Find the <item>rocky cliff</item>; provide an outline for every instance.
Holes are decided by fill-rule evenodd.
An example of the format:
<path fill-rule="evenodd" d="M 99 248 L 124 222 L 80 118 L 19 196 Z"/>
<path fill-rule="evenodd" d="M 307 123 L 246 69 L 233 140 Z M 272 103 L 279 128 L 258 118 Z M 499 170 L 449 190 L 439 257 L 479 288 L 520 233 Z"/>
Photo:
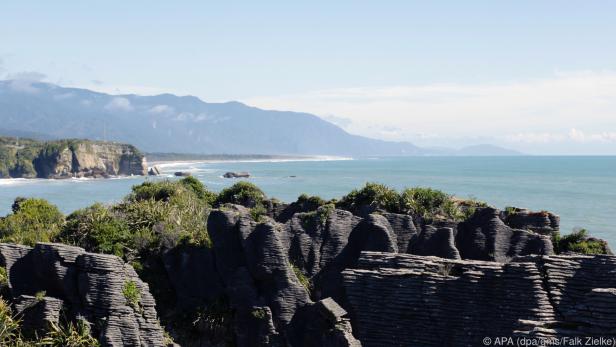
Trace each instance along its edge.
<path fill-rule="evenodd" d="M 145 157 L 133 145 L 105 142 L 99 142 L 84 140 L 64 140 L 44 142 L 12 138 L 0 138 L 0 178 L 58 178 L 81 177 L 103 177 L 123 175 L 145 175 L 147 171 Z"/>
<path fill-rule="evenodd" d="M 149 286 L 140 280 L 131 266 L 127 265 L 116 256 L 88 253 L 80 248 L 57 244 L 47 244 L 39 243 L 33 248 L 25 246 L 9 244 L 0 244 L 0 265 L 6 269 L 8 290 L 15 304 L 16 311 L 22 320 L 25 333 L 31 335 L 42 335 L 53 324 L 58 326 L 61 316 L 70 321 L 82 320 L 92 328 L 93 335 L 105 346 L 163 346 L 163 331 L 158 322 L 154 299 L 149 292 Z M 133 288 L 134 297 L 128 294 L 128 288 Z"/>
<path fill-rule="evenodd" d="M 492 208 L 479 209 L 468 221 L 448 226 L 437 226 L 416 221 L 409 215 L 381 212 L 359 216 L 343 210 L 316 211 L 287 213 L 298 206 L 284 206 L 256 222 L 246 207 L 230 205 L 210 213 L 208 224 L 214 249 L 169 254 L 165 262 L 178 303 L 201 306 L 222 296 L 229 298 L 229 310 L 235 314 L 232 333 L 238 346 L 464 346 L 481 345 L 483 337 L 508 336 L 616 336 L 613 322 L 616 317 L 616 256 L 555 255 L 550 238 L 529 228 L 519 229 L 512 227 L 501 212 Z M 515 217 L 515 226 L 532 225 L 542 230 L 549 226 L 557 229 L 556 216 L 537 222 L 533 212 Z M 210 332 L 205 331 L 200 345 L 206 346 Z M 259 320 L 254 320 L 255 312 L 263 312 Z M 185 287 L 209 289 L 191 291 Z"/>
<path fill-rule="evenodd" d="M 211 243 L 203 245 L 181 244 L 163 250 L 145 266 L 160 262 L 156 277 L 139 279 L 133 269 L 115 256 L 89 253 L 78 247 L 41 243 L 32 248 L 0 243 L 0 265 L 7 269 L 10 298 L 16 310 L 22 314 L 24 330 L 41 331 L 62 314 L 91 323 L 93 333 L 104 346 L 162 346 L 164 342 L 158 316 L 166 322 L 166 330 L 185 346 L 413 346 L 481 346 L 485 337 L 616 337 L 616 256 L 608 255 L 557 254 L 549 234 L 559 230 L 558 217 L 550 213 L 513 209 L 501 211 L 491 207 L 479 207 L 462 220 L 429 218 L 411 213 L 395 213 L 377 208 L 357 208 L 354 212 L 306 200 L 288 205 L 266 200 L 261 211 L 252 199 L 241 199 L 247 206 L 220 203 L 205 219 Z M 138 297 L 126 295 L 129 282 L 137 289 Z"/>

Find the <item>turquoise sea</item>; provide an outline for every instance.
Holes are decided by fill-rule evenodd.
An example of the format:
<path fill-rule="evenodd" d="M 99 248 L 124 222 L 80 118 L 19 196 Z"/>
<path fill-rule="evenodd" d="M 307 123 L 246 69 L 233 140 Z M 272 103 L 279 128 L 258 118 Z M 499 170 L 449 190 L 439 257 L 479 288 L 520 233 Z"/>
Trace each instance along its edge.
<path fill-rule="evenodd" d="M 129 192 L 131 186 L 148 179 L 174 179 L 173 171 L 188 171 L 201 180 L 211 189 L 218 191 L 238 180 L 221 178 L 226 171 L 249 171 L 253 176 L 248 180 L 260 186 L 269 196 L 292 202 L 301 192 L 328 198 L 339 197 L 369 181 L 384 183 L 398 189 L 411 186 L 430 186 L 461 197 L 474 197 L 500 208 L 508 206 L 526 207 L 537 210 L 548 210 L 560 215 L 562 232 L 567 232 L 577 227 L 585 228 L 598 237 L 605 238 L 616 248 L 616 157 L 568 157 L 522 156 L 518 157 L 394 157 L 345 160 L 242 162 L 173 163 L 160 165 L 164 176 L 155 178 L 133 177 L 113 179 L 30 180 L 18 179 L 0 180 L 0 216 L 8 213 L 15 197 L 20 196 L 45 198 L 58 206 L 67 213 L 95 202 L 111 203 L 119 200 Z"/>

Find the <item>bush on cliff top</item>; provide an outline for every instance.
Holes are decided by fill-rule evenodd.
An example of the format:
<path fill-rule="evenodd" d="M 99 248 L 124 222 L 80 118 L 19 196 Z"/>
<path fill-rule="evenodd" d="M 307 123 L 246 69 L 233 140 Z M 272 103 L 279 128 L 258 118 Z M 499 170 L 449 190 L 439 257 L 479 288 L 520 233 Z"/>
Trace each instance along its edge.
<path fill-rule="evenodd" d="M 401 210 L 413 213 L 420 216 L 425 219 L 432 219 L 436 217 L 444 217 L 448 219 L 459 220 L 463 219 L 463 215 L 458 205 L 451 196 L 441 191 L 430 188 L 417 187 L 406 189 L 402 192 L 400 202 Z"/>
<path fill-rule="evenodd" d="M 124 257 L 126 248 L 130 243 L 132 236 L 131 231 L 127 223 L 112 212 L 110 208 L 98 203 L 89 207 L 73 212 L 67 218 L 67 222 L 61 233 L 58 235 L 57 240 L 63 243 L 78 245 L 92 252 L 114 254 L 120 257 Z"/>
<path fill-rule="evenodd" d="M 265 193 L 255 185 L 249 182 L 242 181 L 222 190 L 215 201 L 216 206 L 227 203 L 242 205 L 246 207 L 253 208 L 263 204 L 266 197 Z"/>
<path fill-rule="evenodd" d="M 468 201 L 457 200 L 450 195 L 436 189 L 419 187 L 412 188 L 408 188 L 399 193 L 395 190 L 382 184 L 372 183 L 367 183 L 362 189 L 354 190 L 340 200 L 335 206 L 354 212 L 370 212 L 376 210 L 383 210 L 394 213 L 408 213 L 419 216 L 425 219 L 432 219 L 440 217 L 449 219 L 460 220 L 466 218 L 468 214 L 471 214 L 478 205 L 473 204 L 472 208 L 461 208 Z"/>
<path fill-rule="evenodd" d="M 17 243 L 31 246 L 38 242 L 48 242 L 54 238 L 64 225 L 64 217 L 57 207 L 42 199 L 25 198 L 17 198 L 13 206 L 13 213 L 8 215 L 4 218 L 0 218 L 0 241 Z"/>
<path fill-rule="evenodd" d="M 590 255 L 591 254 L 608 254 L 608 249 L 607 242 L 589 237 L 587 232 L 584 228 L 583 229 L 575 230 L 569 235 L 562 236 L 557 232 L 552 234 L 552 241 L 555 253 L 558 254 L 567 252 L 571 252 Z"/>
<path fill-rule="evenodd" d="M 397 191 L 386 186 L 387 185 L 369 182 L 364 187 L 359 190 L 355 189 L 345 196 L 338 202 L 337 206 L 348 210 L 356 212 L 365 207 L 372 209 L 383 209 L 392 212 L 400 212 L 400 196 Z"/>
<path fill-rule="evenodd" d="M 111 206 L 96 204 L 73 213 L 68 217 L 66 225 L 56 239 L 57 241 L 82 247 L 88 251 L 112 254 L 122 257 L 127 261 L 133 261 L 137 258 L 144 257 L 163 249 L 172 248 L 181 243 L 210 246 L 210 242 L 205 223 L 213 193 L 207 191 L 201 183 L 197 184 L 192 180 L 183 179 L 178 181 L 145 182 L 133 187 L 131 193 L 121 203 Z"/>

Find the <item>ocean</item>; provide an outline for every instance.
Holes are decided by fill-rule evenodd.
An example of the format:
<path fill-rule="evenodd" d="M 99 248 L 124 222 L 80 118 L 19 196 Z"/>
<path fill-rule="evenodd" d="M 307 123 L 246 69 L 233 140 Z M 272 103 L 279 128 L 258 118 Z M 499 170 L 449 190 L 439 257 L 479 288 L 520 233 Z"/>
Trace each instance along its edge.
<path fill-rule="evenodd" d="M 14 198 L 18 196 L 44 198 L 57 205 L 63 212 L 68 213 L 96 202 L 111 203 L 118 201 L 130 191 L 131 186 L 147 180 L 172 179 L 174 171 L 189 171 L 214 191 L 219 191 L 239 180 L 222 178 L 226 171 L 247 171 L 252 175 L 248 180 L 262 188 L 268 196 L 289 202 L 293 201 L 302 193 L 328 198 L 338 198 L 367 182 L 380 182 L 397 189 L 415 186 L 433 187 L 460 197 L 473 197 L 499 208 L 513 206 L 553 212 L 561 216 L 561 232 L 567 233 L 575 228 L 585 228 L 593 235 L 606 239 L 616 248 L 616 157 L 532 156 L 511 157 L 394 157 L 345 160 L 332 158 L 317 160 L 287 161 L 283 160 L 231 162 L 183 163 L 167 163 L 159 165 L 164 174 L 158 177 L 132 177 L 108 179 L 30 180 L 22 179 L 0 179 L 0 216 L 9 213 Z"/>

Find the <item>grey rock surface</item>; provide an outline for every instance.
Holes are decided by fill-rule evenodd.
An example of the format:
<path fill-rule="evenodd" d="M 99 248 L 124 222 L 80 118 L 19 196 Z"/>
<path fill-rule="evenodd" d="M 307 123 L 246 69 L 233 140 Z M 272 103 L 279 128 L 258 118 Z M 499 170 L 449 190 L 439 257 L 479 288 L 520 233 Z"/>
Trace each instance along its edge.
<path fill-rule="evenodd" d="M 534 256 L 515 258 L 512 262 L 506 263 L 466 260 L 454 260 L 403 254 L 363 252 L 356 268 L 343 270 L 349 312 L 355 333 L 364 346 L 481 346 L 483 337 L 516 336 L 551 337 L 556 336 L 601 336 L 616 337 L 613 322 L 616 312 L 616 293 L 613 273 L 616 269 L 616 256 Z"/>
<path fill-rule="evenodd" d="M 553 254 L 553 247 L 549 236 L 540 234 L 527 230 L 512 228 L 505 224 L 501 218 L 498 210 L 491 208 L 484 208 L 479 210 L 469 219 L 459 224 L 455 242 L 462 259 L 486 260 L 504 262 L 508 261 L 514 257 L 532 254 L 548 255 Z"/>
<path fill-rule="evenodd" d="M 60 308 L 66 309 L 69 319 L 76 320 L 78 316 L 85 318 L 94 329 L 94 333 L 104 346 L 163 346 L 163 331 L 159 324 L 154 301 L 147 284 L 141 281 L 131 266 L 124 263 L 120 258 L 110 255 L 87 253 L 83 249 L 60 244 L 40 243 L 32 248 L 10 244 L 0 244 L 0 265 L 6 268 L 9 280 L 10 293 L 17 303 L 18 308 L 27 313 L 35 329 L 38 321 L 56 321 Z M 132 282 L 138 289 L 139 295 L 137 307 L 132 307 L 123 293 L 126 284 Z M 39 301 L 35 296 L 42 291 L 46 297 Z"/>

